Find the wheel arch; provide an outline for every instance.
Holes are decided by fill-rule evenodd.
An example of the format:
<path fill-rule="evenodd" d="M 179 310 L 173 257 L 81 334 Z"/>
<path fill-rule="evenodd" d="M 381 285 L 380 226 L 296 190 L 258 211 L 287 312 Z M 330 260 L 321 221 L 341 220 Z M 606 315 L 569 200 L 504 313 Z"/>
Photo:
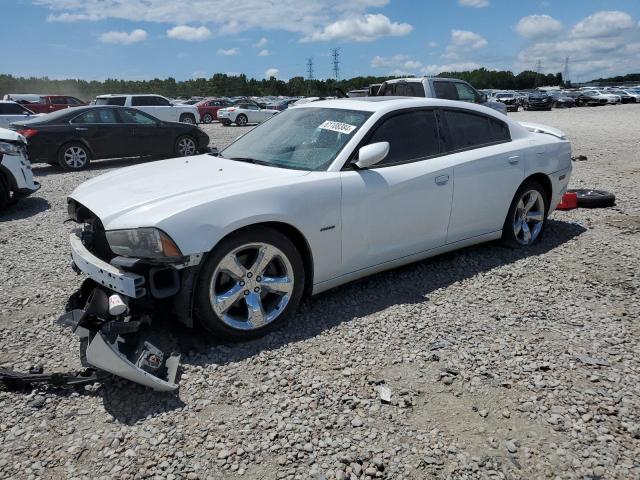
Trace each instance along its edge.
<path fill-rule="evenodd" d="M 551 200 L 553 196 L 553 188 L 552 183 L 549 177 L 543 173 L 539 172 L 530 175 L 524 179 L 518 188 L 519 189 L 524 185 L 529 182 L 534 181 L 540 184 L 544 188 L 546 196 L 545 201 L 546 199 L 547 209 L 550 210 L 551 208 Z"/>

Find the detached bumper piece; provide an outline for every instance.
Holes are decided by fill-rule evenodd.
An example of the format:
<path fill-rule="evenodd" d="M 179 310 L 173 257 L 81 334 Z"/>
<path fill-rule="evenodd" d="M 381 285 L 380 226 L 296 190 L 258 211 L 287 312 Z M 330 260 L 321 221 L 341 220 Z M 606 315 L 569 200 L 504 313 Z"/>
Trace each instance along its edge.
<path fill-rule="evenodd" d="M 74 308 L 84 300 L 83 292 L 95 282 L 87 280 L 80 291 L 70 298 L 68 311 L 58 319 L 58 323 L 70 327 L 81 340 L 81 354 L 83 362 L 102 371 L 116 375 L 158 391 L 172 391 L 177 389 L 176 379 L 180 356 L 174 353 L 166 354 L 145 339 L 141 333 L 150 322 L 150 318 L 141 316 L 139 321 L 125 315 L 112 316 L 109 312 L 109 294 L 114 294 L 96 285 L 86 298 L 85 308 Z"/>

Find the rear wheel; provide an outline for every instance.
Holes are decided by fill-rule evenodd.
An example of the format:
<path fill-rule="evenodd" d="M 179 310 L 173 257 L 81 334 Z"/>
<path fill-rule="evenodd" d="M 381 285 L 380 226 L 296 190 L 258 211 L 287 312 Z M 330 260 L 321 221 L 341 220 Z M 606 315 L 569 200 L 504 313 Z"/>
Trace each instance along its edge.
<path fill-rule="evenodd" d="M 211 333 L 233 339 L 257 337 L 274 328 L 295 312 L 301 300 L 305 281 L 305 273 L 301 256 L 294 244 L 283 234 L 270 228 L 263 227 L 241 231 L 222 241 L 209 256 L 203 267 L 196 290 L 195 305 L 196 318 Z"/>
<path fill-rule="evenodd" d="M 11 193 L 9 185 L 7 181 L 2 174 L 0 177 L 0 213 L 10 204 L 11 198 Z"/>
<path fill-rule="evenodd" d="M 248 120 L 247 117 L 243 114 L 241 114 L 237 116 L 235 123 L 239 126 L 244 126 L 247 124 Z"/>
<path fill-rule="evenodd" d="M 196 154 L 197 150 L 197 146 L 196 142 L 193 137 L 188 135 L 184 135 L 179 137 L 176 141 L 175 146 L 175 154 L 182 157 L 191 156 Z"/>
<path fill-rule="evenodd" d="M 203 123 L 207 124 L 212 123 L 213 119 L 213 116 L 209 113 L 207 113 L 203 115 L 202 119 Z"/>
<path fill-rule="evenodd" d="M 192 124 L 196 124 L 196 120 L 194 115 L 192 114 L 182 114 L 180 117 L 179 121 L 182 123 Z"/>
<path fill-rule="evenodd" d="M 65 145 L 59 150 L 58 159 L 58 163 L 64 170 L 77 171 L 86 169 L 90 162 L 90 153 L 87 147 L 80 143 L 70 143 Z"/>
<path fill-rule="evenodd" d="M 504 223 L 502 235 L 502 242 L 506 245 L 512 247 L 524 247 L 529 246 L 537 242 L 541 237 L 545 228 L 548 209 L 547 200 L 547 193 L 543 187 L 538 183 L 534 181 L 530 181 L 521 186 L 515 195 Z"/>

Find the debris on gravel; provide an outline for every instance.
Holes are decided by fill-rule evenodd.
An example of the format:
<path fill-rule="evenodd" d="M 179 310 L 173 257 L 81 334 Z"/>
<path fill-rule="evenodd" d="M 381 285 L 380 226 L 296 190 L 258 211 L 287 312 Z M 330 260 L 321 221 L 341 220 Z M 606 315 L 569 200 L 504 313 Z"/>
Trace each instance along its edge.
<path fill-rule="evenodd" d="M 251 342 L 226 344 L 169 323 L 158 326 L 184 355 L 180 391 L 162 395 L 116 377 L 84 389 L 55 391 L 42 388 L 24 392 L 0 392 L 0 478 L 40 478 L 293 479 L 556 478 L 561 479 L 640 478 L 640 413 L 639 300 L 640 230 L 627 227 L 640 224 L 638 106 L 622 106 L 516 113 L 511 117 L 548 124 L 566 131 L 576 155 L 589 155 L 589 162 L 575 162 L 571 188 L 591 187 L 617 192 L 616 208 L 557 212 L 549 217 L 545 239 L 529 250 L 509 250 L 494 244 L 476 246 L 363 279 L 306 301 L 288 326 Z M 87 171 L 68 173 L 46 165 L 33 166 L 42 191 L 9 209 L 0 220 L 0 366 L 24 371 L 38 363 L 50 371 L 80 368 L 77 338 L 53 322 L 82 280 L 70 268 L 65 196 L 84 180 L 138 161 L 130 159 L 95 162 Z M 249 128 L 211 126 L 203 126 L 220 149 Z"/>

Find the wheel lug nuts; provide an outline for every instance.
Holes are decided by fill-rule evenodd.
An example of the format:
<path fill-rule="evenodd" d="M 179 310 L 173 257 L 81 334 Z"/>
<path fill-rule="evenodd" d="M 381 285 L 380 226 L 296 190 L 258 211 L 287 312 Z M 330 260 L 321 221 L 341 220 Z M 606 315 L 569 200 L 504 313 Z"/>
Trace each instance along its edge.
<path fill-rule="evenodd" d="M 260 282 L 261 280 L 262 282 L 262 277 L 258 276 L 257 278 L 256 276 L 256 281 Z"/>
<path fill-rule="evenodd" d="M 254 289 L 254 293 L 255 291 L 256 293 L 260 291 L 261 290 L 257 287 L 255 287 Z"/>
<path fill-rule="evenodd" d="M 246 276 L 249 278 L 252 278 L 252 273 L 250 272 L 248 272 Z"/>
<path fill-rule="evenodd" d="M 243 281 L 241 281 L 239 282 L 240 286 L 244 286 L 245 284 L 245 282 Z"/>
<path fill-rule="evenodd" d="M 247 294 L 248 296 L 250 292 L 248 291 L 250 290 L 245 290 L 244 293 L 245 297 Z"/>

